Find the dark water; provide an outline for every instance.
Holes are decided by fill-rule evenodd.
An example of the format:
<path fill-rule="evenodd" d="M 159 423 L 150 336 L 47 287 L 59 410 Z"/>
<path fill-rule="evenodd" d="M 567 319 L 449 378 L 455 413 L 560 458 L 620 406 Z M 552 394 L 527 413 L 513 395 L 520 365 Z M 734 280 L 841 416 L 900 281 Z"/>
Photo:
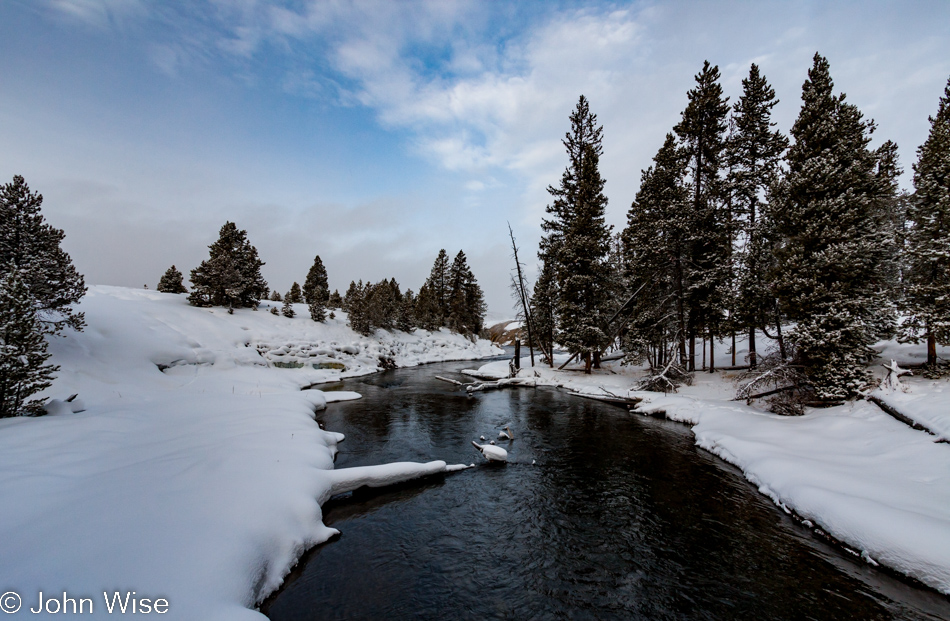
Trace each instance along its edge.
<path fill-rule="evenodd" d="M 429 481 L 332 500 L 324 506 L 326 523 L 341 530 L 342 536 L 312 550 L 264 611 L 273 620 L 327 619 L 950 619 L 950 599 L 891 577 L 826 544 L 786 516 L 745 481 L 740 472 L 695 447 L 687 426 L 629 414 L 623 409 L 545 389 L 512 389 L 469 396 L 432 377 L 437 374 L 460 378 L 453 373 L 474 363 L 447 363 L 385 373 L 344 382 L 337 387 L 362 393 L 363 400 L 332 405 L 317 417 L 327 428 L 347 434 L 336 463 L 338 468 L 405 460 L 479 464 L 476 468 Z M 492 439 L 506 423 L 514 433 L 507 465 L 488 465 L 469 443 L 481 435 Z"/>

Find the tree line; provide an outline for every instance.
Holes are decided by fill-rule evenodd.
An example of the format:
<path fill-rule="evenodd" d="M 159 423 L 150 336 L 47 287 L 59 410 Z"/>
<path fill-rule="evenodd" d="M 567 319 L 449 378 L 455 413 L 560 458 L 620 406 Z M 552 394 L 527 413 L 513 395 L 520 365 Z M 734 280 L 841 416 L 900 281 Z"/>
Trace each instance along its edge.
<path fill-rule="evenodd" d="M 416 297 L 410 289 L 403 293 L 395 279 L 363 284 L 352 283 L 344 299 L 337 291 L 329 292 L 327 271 L 320 257 L 316 256 L 301 287 L 296 281 L 285 295 L 271 292 L 260 271 L 264 264 L 245 232 L 229 221 L 220 228 L 218 239 L 209 246 L 209 257 L 190 272 L 191 292 L 184 286 L 184 275 L 173 264 L 162 276 L 156 288 L 163 293 L 186 294 L 189 304 L 202 307 L 251 308 L 256 309 L 262 299 L 283 300 L 283 316 L 294 317 L 293 304 L 306 303 L 311 320 L 321 322 L 333 317 L 333 308 L 348 311 L 351 328 L 367 336 L 377 329 L 410 331 L 418 327 L 431 330 L 446 328 L 473 338 L 482 330 L 486 307 L 482 292 L 461 250 L 450 264 L 445 249 L 440 252 L 430 274 Z M 43 196 L 31 190 L 22 176 L 16 175 L 11 182 L 0 186 L 0 387 L 0 417 L 43 414 L 43 400 L 29 398 L 50 386 L 58 367 L 49 363 L 47 336 L 60 334 L 66 327 L 81 331 L 85 324 L 84 314 L 73 309 L 87 291 L 82 275 L 77 272 L 68 254 L 61 248 L 64 232 L 49 225 L 41 212 Z"/>
<path fill-rule="evenodd" d="M 347 312 L 350 326 L 354 331 L 368 335 L 377 329 L 410 331 L 416 328 L 436 330 L 444 327 L 461 334 L 474 337 L 482 331 L 486 310 L 483 292 L 469 266 L 465 253 L 461 249 L 450 263 L 446 251 L 441 249 L 429 275 L 416 296 L 410 289 L 403 293 L 395 279 L 385 279 L 376 283 L 351 282 L 344 296 L 329 291 L 327 271 L 320 257 L 316 256 L 302 287 L 295 281 L 287 293 L 270 292 L 270 300 L 284 302 L 280 314 L 274 306 L 271 312 L 289 317 L 295 317 L 294 304 L 306 303 L 312 320 L 321 323 L 334 308 Z M 236 308 L 256 308 L 261 300 L 268 298 L 269 288 L 259 269 L 265 264 L 259 259 L 256 248 L 248 241 L 246 232 L 228 221 L 220 230 L 218 240 L 208 247 L 210 256 L 191 272 L 192 291 L 188 295 L 189 303 L 196 306 L 226 306 L 231 313 Z M 161 278 L 157 290 L 170 293 L 187 293 L 181 273 L 173 264 Z"/>
<path fill-rule="evenodd" d="M 913 193 L 899 191 L 897 148 L 893 141 L 870 147 L 875 125 L 833 88 L 828 60 L 817 53 L 802 89 L 802 107 L 788 137 L 776 128 L 770 116 L 779 99 L 754 63 L 742 84 L 742 94 L 732 106 L 722 92 L 719 69 L 706 61 L 687 97 L 688 103 L 645 171 L 623 230 L 615 234 L 603 219 L 607 202 L 599 169 L 603 129 L 582 95 L 570 117 L 570 130 L 562 141 L 569 159 L 559 185 L 547 188 L 553 200 L 547 207 L 539 253 L 540 267 L 529 308 L 534 341 L 549 353 L 556 342 L 584 361 L 587 372 L 598 365 L 600 354 L 613 344 L 624 348 L 629 359 L 668 371 L 691 372 L 706 361 L 705 344 L 709 346 L 709 369 L 715 370 L 715 342 L 744 335 L 749 343 L 748 365 L 753 369 L 765 363 L 797 374 L 814 400 L 831 401 L 855 396 L 868 385 L 873 342 L 890 337 L 927 344 L 929 370 L 939 372 L 935 346 L 950 344 L 950 81 L 941 99 L 926 142 L 918 149 Z M 764 359 L 760 338 L 768 339 L 776 353 Z M 703 343 L 703 354 L 697 353 L 697 338 Z"/>

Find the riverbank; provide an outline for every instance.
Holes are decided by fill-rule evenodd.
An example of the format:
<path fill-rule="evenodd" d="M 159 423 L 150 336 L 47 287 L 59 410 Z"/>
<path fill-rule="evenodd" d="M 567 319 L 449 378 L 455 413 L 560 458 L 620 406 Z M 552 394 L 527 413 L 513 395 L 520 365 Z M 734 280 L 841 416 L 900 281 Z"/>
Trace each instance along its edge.
<path fill-rule="evenodd" d="M 94 600 L 94 617 L 108 615 L 101 592 L 136 592 L 135 598 L 166 599 L 172 619 L 261 619 L 254 605 L 276 588 L 302 553 L 338 532 L 323 525 L 320 504 L 332 495 L 363 485 L 377 486 L 454 469 L 443 461 L 391 464 L 370 468 L 332 470 L 340 435 L 319 429 L 313 413 L 335 400 L 358 398 L 357 393 L 304 390 L 300 388 L 397 366 L 486 357 L 500 352 L 484 340 L 475 343 L 447 331 L 358 335 L 345 326 L 345 315 L 321 324 L 312 322 L 301 304 L 294 319 L 271 315 L 265 303 L 259 311 L 193 308 L 180 296 L 143 290 L 92 286 L 79 309 L 86 313 L 87 329 L 51 340 L 52 362 L 62 368 L 45 396 L 55 399 L 49 417 L 0 419 L 0 585 L 21 595 L 24 607 L 35 604 L 39 591 Z"/>
<path fill-rule="evenodd" d="M 936 436 L 910 428 L 866 400 L 826 409 L 810 409 L 801 417 L 778 416 L 733 400 L 735 372 L 696 373 L 693 385 L 681 387 L 678 393 L 668 395 L 632 390 L 644 370 L 609 362 L 589 376 L 569 367 L 563 371 L 541 366 L 530 368 L 524 358 L 519 377 L 529 384 L 558 386 L 581 396 L 640 399 L 636 412 L 663 416 L 692 426 L 696 444 L 741 469 L 748 480 L 783 509 L 794 513 L 859 553 L 868 563 L 884 565 L 943 593 L 950 594 L 950 446 L 936 443 L 945 429 L 950 429 L 950 408 L 942 398 L 949 385 L 947 379 L 903 378 L 904 387 L 890 392 L 876 391 L 875 395 L 940 430 Z M 507 360 L 482 365 L 474 374 L 485 379 L 508 377 Z M 917 351 L 888 342 L 880 348 L 900 361 L 916 359 Z"/>

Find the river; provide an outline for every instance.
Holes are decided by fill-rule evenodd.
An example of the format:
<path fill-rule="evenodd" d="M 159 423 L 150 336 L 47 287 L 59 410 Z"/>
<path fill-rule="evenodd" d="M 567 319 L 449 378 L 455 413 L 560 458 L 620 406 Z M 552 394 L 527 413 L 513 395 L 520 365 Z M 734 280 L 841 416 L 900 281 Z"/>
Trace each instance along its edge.
<path fill-rule="evenodd" d="M 434 378 L 435 374 L 464 379 L 456 372 L 480 363 L 437 364 L 385 372 L 319 388 L 361 392 L 362 400 L 332 404 L 317 416 L 325 428 L 347 434 L 335 464 L 339 468 L 397 461 L 445 460 L 449 463 L 476 463 L 478 467 L 436 479 L 333 499 L 324 506 L 325 523 L 340 530 L 342 535 L 308 552 L 281 590 L 261 608 L 273 621 L 327 619 L 950 619 L 949 598 L 897 579 L 824 542 L 782 512 L 743 478 L 741 472 L 698 448 L 687 425 L 627 413 L 624 409 L 546 389 L 519 388 L 469 395 Z M 490 440 L 509 424 L 515 440 L 499 443 L 510 452 L 507 465 L 487 464 L 470 443 L 483 435 Z"/>

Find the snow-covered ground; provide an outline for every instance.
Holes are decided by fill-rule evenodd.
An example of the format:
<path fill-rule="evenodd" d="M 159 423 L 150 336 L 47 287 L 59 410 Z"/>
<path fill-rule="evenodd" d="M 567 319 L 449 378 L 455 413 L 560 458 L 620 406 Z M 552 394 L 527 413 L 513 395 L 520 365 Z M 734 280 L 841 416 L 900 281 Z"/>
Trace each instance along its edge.
<path fill-rule="evenodd" d="M 333 470 L 333 459 L 342 435 L 318 429 L 313 413 L 330 401 L 357 398 L 355 393 L 299 390 L 312 384 L 376 371 L 382 363 L 408 366 L 432 361 L 473 359 L 501 352 L 483 340 L 475 343 L 448 332 L 384 333 L 365 338 L 348 329 L 342 316 L 321 325 L 311 321 L 303 304 L 294 320 L 268 313 L 268 303 L 259 310 L 198 309 L 188 306 L 183 296 L 126 288 L 93 286 L 81 304 L 88 324 L 86 331 L 51 340 L 52 362 L 63 367 L 46 395 L 54 399 L 49 417 L 0 419 L 0 590 L 20 594 L 23 615 L 36 606 L 41 590 L 46 598 L 91 598 L 95 616 L 109 615 L 102 592 L 168 602 L 169 618 L 212 620 L 263 618 L 253 606 L 276 588 L 303 551 L 337 532 L 323 525 L 320 505 L 330 496 L 362 485 L 377 486 L 460 468 L 440 461 Z M 469 458 L 472 448 L 460 442 L 459 456 Z"/>
<path fill-rule="evenodd" d="M 558 371 L 542 366 L 530 368 L 525 357 L 518 377 L 531 384 L 558 386 L 582 395 L 642 398 L 636 410 L 644 414 L 663 413 L 669 418 L 691 425 L 698 445 L 742 469 L 746 478 L 783 508 L 791 511 L 860 553 L 868 562 L 883 564 L 950 595 L 950 445 L 936 443 L 936 437 L 902 424 L 867 400 L 832 408 L 810 410 L 802 417 L 783 417 L 734 401 L 736 372 L 696 373 L 694 384 L 669 395 L 632 390 L 643 371 L 611 362 L 589 376 L 572 370 Z M 950 381 L 903 378 L 904 387 L 874 394 L 946 437 L 950 429 Z M 919 361 L 919 348 L 889 342 L 879 344 L 878 350 L 904 364 Z M 507 378 L 508 361 L 495 361 L 473 371 L 480 378 Z M 727 365 L 730 357 L 725 346 L 717 345 L 717 365 Z"/>

